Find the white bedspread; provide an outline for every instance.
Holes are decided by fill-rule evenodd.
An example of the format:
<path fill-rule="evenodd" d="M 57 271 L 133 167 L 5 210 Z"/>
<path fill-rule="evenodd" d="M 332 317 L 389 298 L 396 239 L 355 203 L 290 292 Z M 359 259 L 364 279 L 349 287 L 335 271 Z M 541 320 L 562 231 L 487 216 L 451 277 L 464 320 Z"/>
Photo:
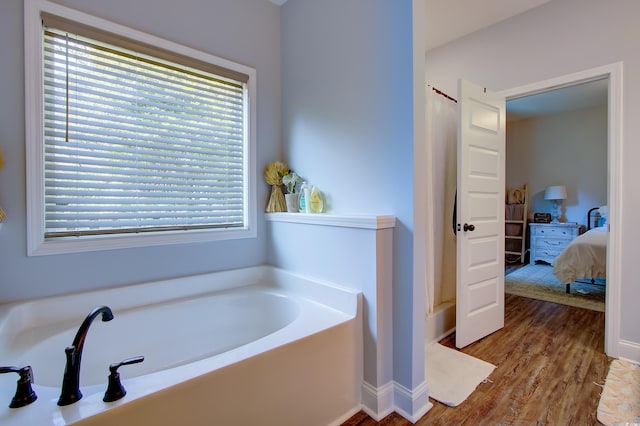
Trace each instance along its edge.
<path fill-rule="evenodd" d="M 592 278 L 606 278 L 606 262 L 607 232 L 606 227 L 599 227 L 590 230 L 574 239 L 554 261 L 553 273 L 561 283 L 570 283 L 577 279 Z"/>

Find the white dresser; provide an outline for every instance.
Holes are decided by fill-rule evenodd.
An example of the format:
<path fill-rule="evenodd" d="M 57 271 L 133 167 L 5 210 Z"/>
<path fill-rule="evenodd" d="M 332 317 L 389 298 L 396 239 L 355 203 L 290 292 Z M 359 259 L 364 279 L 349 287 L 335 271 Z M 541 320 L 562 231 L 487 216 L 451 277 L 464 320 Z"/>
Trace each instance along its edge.
<path fill-rule="evenodd" d="M 530 260 L 532 264 L 536 261 L 543 261 L 551 263 L 571 241 L 579 235 L 580 227 L 577 223 L 548 223 L 530 223 Z"/>

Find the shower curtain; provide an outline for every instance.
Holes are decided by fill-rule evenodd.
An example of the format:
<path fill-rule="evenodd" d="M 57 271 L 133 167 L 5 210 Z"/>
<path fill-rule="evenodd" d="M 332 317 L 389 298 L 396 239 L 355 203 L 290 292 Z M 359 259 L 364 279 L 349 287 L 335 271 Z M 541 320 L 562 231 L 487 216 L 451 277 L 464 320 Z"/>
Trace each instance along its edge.
<path fill-rule="evenodd" d="M 428 169 L 427 196 L 428 207 L 427 230 L 429 236 L 427 243 L 427 292 L 427 314 L 432 314 L 437 306 L 446 302 L 454 302 L 456 295 L 456 239 L 452 227 L 452 219 L 456 190 L 457 168 L 457 109 L 455 101 L 434 91 L 432 87 L 426 86 L 426 140 L 428 157 L 427 162 Z"/>

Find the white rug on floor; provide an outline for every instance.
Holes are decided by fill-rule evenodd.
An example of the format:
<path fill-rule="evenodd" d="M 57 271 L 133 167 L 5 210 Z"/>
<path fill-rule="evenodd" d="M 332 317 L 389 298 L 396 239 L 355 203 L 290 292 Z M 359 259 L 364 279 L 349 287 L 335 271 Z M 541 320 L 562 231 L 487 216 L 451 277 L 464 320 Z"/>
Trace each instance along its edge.
<path fill-rule="evenodd" d="M 623 360 L 615 359 L 611 364 L 600 399 L 597 411 L 597 419 L 603 424 L 607 426 L 620 425 L 633 425 L 640 424 L 640 366 Z"/>
<path fill-rule="evenodd" d="M 430 397 L 448 406 L 456 406 L 460 404 L 475 390 L 477 386 L 489 376 L 496 367 L 492 364 L 473 357 L 456 350 L 442 346 L 438 342 L 425 345 L 425 377 Z"/>

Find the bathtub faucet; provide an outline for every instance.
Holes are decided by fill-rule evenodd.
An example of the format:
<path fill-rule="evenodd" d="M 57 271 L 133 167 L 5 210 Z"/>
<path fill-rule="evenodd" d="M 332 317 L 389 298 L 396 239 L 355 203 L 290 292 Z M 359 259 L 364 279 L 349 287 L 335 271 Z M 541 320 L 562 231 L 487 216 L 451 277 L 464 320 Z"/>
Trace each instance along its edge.
<path fill-rule="evenodd" d="M 84 320 L 77 332 L 72 344 L 65 349 L 66 357 L 66 365 L 63 380 L 61 394 L 57 404 L 60 406 L 68 405 L 76 402 L 82 398 L 82 394 L 79 387 L 80 371 L 82 353 L 85 339 L 90 326 L 96 317 L 102 313 L 102 322 L 111 321 L 114 317 L 110 308 L 106 306 L 98 306 L 91 311 Z"/>

